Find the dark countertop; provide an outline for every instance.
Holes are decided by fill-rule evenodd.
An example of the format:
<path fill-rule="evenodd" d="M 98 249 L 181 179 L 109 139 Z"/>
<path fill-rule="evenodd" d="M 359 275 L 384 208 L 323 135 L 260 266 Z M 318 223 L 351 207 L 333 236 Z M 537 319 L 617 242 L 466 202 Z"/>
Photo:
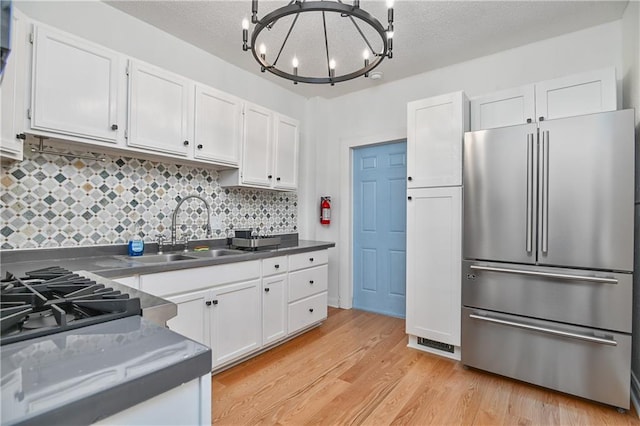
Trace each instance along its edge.
<path fill-rule="evenodd" d="M 2 346 L 0 353 L 1 389 L 2 410 L 0 416 L 1 424 L 39 424 L 56 425 L 89 424 L 112 415 L 206 374 L 211 370 L 211 349 L 138 316 L 133 316 Z"/>
<path fill-rule="evenodd" d="M 95 273 L 106 278 L 117 278 L 140 274 L 145 274 L 246 261 L 300 253 L 335 247 L 335 243 L 305 240 L 297 240 L 290 246 L 283 245 L 274 249 L 258 251 L 250 251 L 235 255 L 229 255 L 212 258 L 201 258 L 189 260 L 148 264 L 136 262 L 136 258 L 126 256 L 126 245 L 110 246 L 96 246 L 50 249 L 24 250 L 10 250 L 0 252 L 0 273 L 4 276 L 6 270 L 16 275 L 23 275 L 26 271 L 52 266 L 60 266 L 73 271 L 83 270 Z M 145 244 L 145 254 L 153 254 L 157 252 L 157 245 L 153 244 Z M 226 248 L 226 245 L 211 245 L 212 249 L 219 248 Z M 193 253 L 184 253 L 188 255 Z"/>

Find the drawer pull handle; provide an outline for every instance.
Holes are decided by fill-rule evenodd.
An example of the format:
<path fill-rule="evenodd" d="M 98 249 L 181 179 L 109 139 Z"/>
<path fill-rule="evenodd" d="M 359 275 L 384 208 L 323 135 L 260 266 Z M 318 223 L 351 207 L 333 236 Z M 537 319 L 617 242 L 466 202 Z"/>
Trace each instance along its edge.
<path fill-rule="evenodd" d="M 524 329 L 544 333 L 562 337 L 575 339 L 595 343 L 613 346 L 617 346 L 617 342 L 614 340 L 595 337 L 574 333 L 551 329 L 528 324 L 526 324 L 479 315 L 471 314 L 468 316 L 473 319 Z"/>
<path fill-rule="evenodd" d="M 314 258 L 309 258 L 309 261 L 312 262 L 314 261 Z"/>
<path fill-rule="evenodd" d="M 577 280 L 594 282 L 599 283 L 617 284 L 618 280 L 614 278 L 606 278 L 587 276 L 565 274 L 522 270 L 475 265 L 471 265 L 470 269 L 495 272 L 501 272 L 545 277 L 572 280 Z"/>
<path fill-rule="evenodd" d="M 310 280 L 309 282 L 310 284 L 314 284 L 314 280 Z"/>
<path fill-rule="evenodd" d="M 279 269 L 280 265 L 279 267 L 279 264 L 275 264 L 277 265 L 274 265 L 275 269 Z"/>
<path fill-rule="evenodd" d="M 263 290 L 268 293 L 270 290 L 268 287 Z"/>
<path fill-rule="evenodd" d="M 312 309 L 311 307 L 309 310 L 310 313 L 313 313 L 314 311 L 313 307 Z"/>

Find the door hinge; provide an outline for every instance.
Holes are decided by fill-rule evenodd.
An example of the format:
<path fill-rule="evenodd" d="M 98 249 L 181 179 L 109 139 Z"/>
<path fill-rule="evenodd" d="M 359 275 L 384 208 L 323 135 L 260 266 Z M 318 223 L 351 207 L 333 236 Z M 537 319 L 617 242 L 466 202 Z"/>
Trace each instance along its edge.
<path fill-rule="evenodd" d="M 29 35 L 29 43 L 32 44 L 34 43 L 34 34 L 32 31 Z"/>
<path fill-rule="evenodd" d="M 33 118 L 31 116 L 31 109 L 29 109 L 31 108 L 27 109 L 27 118 L 29 119 Z"/>

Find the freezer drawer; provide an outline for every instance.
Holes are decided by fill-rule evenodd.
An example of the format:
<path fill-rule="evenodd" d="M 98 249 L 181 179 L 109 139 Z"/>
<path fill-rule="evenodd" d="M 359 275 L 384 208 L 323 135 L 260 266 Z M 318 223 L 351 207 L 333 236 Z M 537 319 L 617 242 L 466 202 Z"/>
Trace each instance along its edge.
<path fill-rule="evenodd" d="M 597 272 L 562 268 L 540 267 L 489 262 L 462 261 L 462 300 L 464 306 L 473 307 L 584 326 L 630 333 L 632 324 L 632 274 Z"/>
<path fill-rule="evenodd" d="M 627 334 L 612 333 L 487 311 L 463 308 L 462 327 L 462 363 L 469 366 L 626 409 L 630 408 L 630 388 L 631 336 Z"/>

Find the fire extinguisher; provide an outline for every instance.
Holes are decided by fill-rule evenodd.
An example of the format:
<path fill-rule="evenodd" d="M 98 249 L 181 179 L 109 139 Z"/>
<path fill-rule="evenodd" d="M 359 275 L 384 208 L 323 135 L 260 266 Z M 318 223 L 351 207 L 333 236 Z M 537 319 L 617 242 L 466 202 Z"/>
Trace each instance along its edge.
<path fill-rule="evenodd" d="M 331 220 L 331 197 L 327 196 L 322 196 L 320 204 L 320 223 L 324 225 L 329 225 Z"/>

